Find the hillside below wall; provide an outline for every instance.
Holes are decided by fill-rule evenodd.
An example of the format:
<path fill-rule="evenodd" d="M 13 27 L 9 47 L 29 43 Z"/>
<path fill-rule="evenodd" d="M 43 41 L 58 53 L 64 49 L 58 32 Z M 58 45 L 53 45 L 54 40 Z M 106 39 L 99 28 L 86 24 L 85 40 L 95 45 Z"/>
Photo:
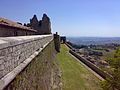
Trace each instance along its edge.
<path fill-rule="evenodd" d="M 78 54 L 72 50 L 69 51 L 69 52 L 81 61 L 86 65 L 89 67 L 102 77 L 102 78 L 107 79 L 109 77 L 110 77 L 112 76 L 102 70 L 98 67 L 89 61 L 82 57 Z"/>
<path fill-rule="evenodd" d="M 14 80 L 15 75 L 16 75 L 20 72 L 21 72 L 22 69 L 25 68 L 26 65 L 30 63 L 35 56 L 43 49 L 44 49 L 45 46 L 53 40 L 53 35 L 38 35 L 34 36 L 28 36 L 12 37 L 0 38 L 0 89 L 4 88 L 13 78 Z"/>
<path fill-rule="evenodd" d="M 12 83 L 7 86 L 5 90 L 61 90 L 60 81 L 60 72 L 57 61 L 56 60 L 56 53 L 57 53 L 54 47 L 54 41 L 52 41 L 52 42 L 48 44 L 46 48 L 41 51 L 37 57 L 33 60 L 32 61 L 20 74 L 16 77 Z"/>

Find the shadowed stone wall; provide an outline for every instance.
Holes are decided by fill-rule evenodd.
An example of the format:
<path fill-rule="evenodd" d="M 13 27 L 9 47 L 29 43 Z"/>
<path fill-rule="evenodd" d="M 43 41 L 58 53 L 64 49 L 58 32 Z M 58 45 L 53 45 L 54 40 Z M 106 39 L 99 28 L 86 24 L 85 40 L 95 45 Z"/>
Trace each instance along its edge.
<path fill-rule="evenodd" d="M 50 18 L 45 14 L 43 14 L 42 20 L 40 20 L 38 21 L 37 17 L 35 14 L 31 20 L 30 18 L 30 23 L 26 24 L 25 25 L 25 22 L 23 26 L 22 23 L 16 22 L 14 22 L 10 20 L 3 18 L 0 17 L 0 37 L 5 37 L 16 36 L 20 36 L 35 35 L 40 35 L 51 34 L 51 25 Z"/>
<path fill-rule="evenodd" d="M 35 14 L 31 20 L 30 18 L 30 23 L 26 24 L 29 26 L 27 27 L 30 27 L 35 30 L 37 30 L 37 34 L 41 34 L 39 35 L 44 34 L 51 34 L 51 25 L 50 18 L 45 14 L 43 14 L 42 20 L 38 20 L 36 15 Z"/>
<path fill-rule="evenodd" d="M 57 52 L 60 52 L 60 37 L 56 31 L 56 34 L 54 34 L 54 38 L 55 48 Z"/>
<path fill-rule="evenodd" d="M 0 24 L 0 37 L 4 37 L 17 36 L 23 36 L 32 35 L 36 35 L 37 33 L 37 31 L 30 29 L 26 29 L 15 27 L 2 24 Z"/>

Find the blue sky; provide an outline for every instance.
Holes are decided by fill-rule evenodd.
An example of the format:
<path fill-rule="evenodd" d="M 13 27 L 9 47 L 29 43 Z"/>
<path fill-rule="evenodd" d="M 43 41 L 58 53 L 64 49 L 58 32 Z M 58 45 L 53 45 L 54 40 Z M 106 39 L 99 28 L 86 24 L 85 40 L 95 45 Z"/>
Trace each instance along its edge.
<path fill-rule="evenodd" d="M 23 23 L 25 22 L 29 22 L 29 19 L 32 18 L 32 17 L 35 13 L 39 19 L 41 19 L 43 13 L 47 13 L 47 15 L 51 18 L 52 28 L 52 32 L 57 32 L 62 35 L 71 36 L 89 36 L 96 37 L 94 36 L 103 37 L 119 37 L 120 35 L 120 0 L 0 0 L 0 17 L 4 17 L 14 21 L 18 21 Z"/>

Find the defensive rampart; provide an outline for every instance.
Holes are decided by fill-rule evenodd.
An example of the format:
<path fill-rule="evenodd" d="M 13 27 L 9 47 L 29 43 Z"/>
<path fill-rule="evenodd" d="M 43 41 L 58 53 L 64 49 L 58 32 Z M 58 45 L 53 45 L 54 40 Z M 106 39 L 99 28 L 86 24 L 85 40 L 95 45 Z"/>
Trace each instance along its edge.
<path fill-rule="evenodd" d="M 40 53 L 43 48 L 53 40 L 53 35 L 36 35 L 34 36 L 27 36 L 11 37 L 6 37 L 2 38 L 1 36 L 0 41 L 0 90 L 4 88 L 6 86 L 15 78 L 17 74 L 21 72 L 33 59 L 35 57 Z"/>

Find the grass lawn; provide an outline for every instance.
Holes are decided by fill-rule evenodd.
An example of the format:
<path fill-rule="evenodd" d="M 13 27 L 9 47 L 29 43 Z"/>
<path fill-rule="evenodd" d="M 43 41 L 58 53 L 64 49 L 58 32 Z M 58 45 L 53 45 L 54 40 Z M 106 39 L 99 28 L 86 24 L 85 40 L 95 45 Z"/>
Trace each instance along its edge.
<path fill-rule="evenodd" d="M 63 90 L 102 90 L 99 83 L 101 81 L 88 70 L 76 60 L 69 54 L 69 50 L 66 46 L 62 44 L 61 47 L 61 51 L 57 56 L 57 58 L 59 62 L 62 73 L 62 76 Z"/>

